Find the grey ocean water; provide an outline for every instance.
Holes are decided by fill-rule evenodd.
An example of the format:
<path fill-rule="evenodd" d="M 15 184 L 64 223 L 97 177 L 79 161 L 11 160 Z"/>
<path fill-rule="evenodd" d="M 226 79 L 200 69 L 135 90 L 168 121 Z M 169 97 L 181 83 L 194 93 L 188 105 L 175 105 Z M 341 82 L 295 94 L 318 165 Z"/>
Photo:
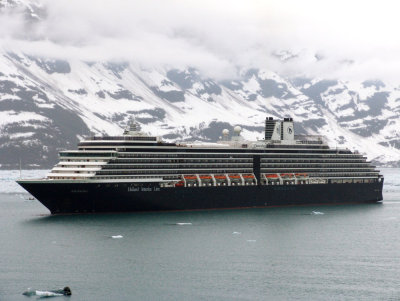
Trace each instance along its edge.
<path fill-rule="evenodd" d="M 58 297 L 58 299 L 79 300 L 400 300 L 400 169 L 385 169 L 384 204 L 335 206 L 310 206 L 244 210 L 160 213 L 49 216 L 48 211 L 36 201 L 28 200 L 28 196 L 14 187 L 12 181 L 17 176 L 15 172 L 1 172 L 1 186 L 6 193 L 0 193 L 0 300 L 29 300 L 37 297 L 25 297 L 20 294 L 29 287 L 45 290 L 68 286 L 72 289 L 72 297 Z M 118 235 L 123 237 L 111 238 Z"/>

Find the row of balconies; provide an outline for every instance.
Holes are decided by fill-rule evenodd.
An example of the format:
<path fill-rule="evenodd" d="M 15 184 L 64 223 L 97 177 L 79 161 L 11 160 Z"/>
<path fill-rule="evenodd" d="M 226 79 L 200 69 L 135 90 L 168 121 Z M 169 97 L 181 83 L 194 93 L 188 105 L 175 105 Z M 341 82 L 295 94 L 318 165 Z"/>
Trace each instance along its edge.
<path fill-rule="evenodd" d="M 111 170 L 101 170 L 96 172 L 96 175 L 127 175 L 125 174 L 135 175 L 150 174 L 155 175 L 159 174 L 164 175 L 176 175 L 184 173 L 190 174 L 219 173 L 251 173 L 254 171 L 251 169 L 247 169 L 234 168 L 230 169 L 164 169 L 141 169 Z M 379 172 L 378 171 L 360 170 L 306 170 L 295 170 L 291 169 L 293 170 L 283 171 L 282 170 L 279 172 L 286 172 L 307 173 L 311 177 L 324 177 L 365 176 L 378 176 Z M 277 173 L 277 171 L 260 170 L 263 173 Z"/>
<path fill-rule="evenodd" d="M 246 159 L 255 155 L 259 155 L 262 157 L 268 157 L 266 158 L 261 158 L 262 160 L 266 159 L 275 158 L 308 158 L 312 157 L 323 158 L 341 158 L 339 159 L 347 158 L 351 159 L 358 158 L 366 158 L 359 154 L 339 154 L 309 153 L 233 153 L 229 152 L 225 153 L 212 153 L 214 152 L 207 153 L 185 152 L 161 152 L 118 152 L 118 158 L 180 158 L 178 159 L 185 158 L 242 158 Z"/>
<path fill-rule="evenodd" d="M 200 174 L 207 173 L 253 173 L 252 169 L 230 168 L 232 169 L 178 169 L 180 170 L 174 169 L 162 169 L 164 170 L 156 169 L 140 169 L 110 170 L 101 170 L 96 173 L 96 175 L 105 175 L 112 174 L 116 175 L 121 174 L 180 174 L 184 173 L 191 174 L 202 173 Z"/>
<path fill-rule="evenodd" d="M 104 166 L 103 169 L 171 169 L 194 168 L 252 168 L 254 164 L 250 163 L 243 163 L 237 162 L 233 164 L 231 163 L 203 163 L 205 162 L 196 164 L 190 163 L 182 163 L 178 164 L 170 163 L 146 164 L 133 163 L 131 164 L 109 164 Z M 359 168 L 373 170 L 376 168 L 366 163 L 358 164 L 327 164 L 319 164 L 315 163 L 311 164 L 297 163 L 292 163 L 290 164 L 261 164 L 261 169 L 268 169 L 274 171 L 294 169 L 302 169 L 307 170 L 319 168 L 324 170 L 328 168 L 343 169 L 355 169 Z"/>
<path fill-rule="evenodd" d="M 374 166 L 369 163 L 332 163 L 333 162 L 325 163 L 301 163 L 292 162 L 288 163 L 261 163 L 261 167 L 264 168 L 319 168 L 317 167 L 323 168 L 327 168 L 331 167 L 335 168 L 339 167 L 348 168 L 375 168 L 375 166 Z"/>
<path fill-rule="evenodd" d="M 194 164 L 190 163 L 172 164 L 165 163 L 167 164 L 127 164 L 123 165 L 117 164 L 111 164 L 107 165 L 102 169 L 127 169 L 131 168 L 142 169 L 164 169 L 166 168 L 171 169 L 194 168 L 252 168 L 254 164 L 250 163 L 237 163 L 233 164 L 223 163 L 217 164 L 213 163 L 205 164 Z"/>
<path fill-rule="evenodd" d="M 183 158 L 169 159 L 165 158 L 137 159 L 125 159 L 118 158 L 111 161 L 110 163 L 123 164 L 146 163 L 185 163 L 248 163 L 252 163 L 252 158 L 225 158 L 211 159 L 206 157 L 204 158 Z M 306 163 L 310 164 L 325 163 L 333 163 L 337 164 L 339 163 L 346 164 L 355 163 L 366 164 L 370 164 L 364 159 L 342 159 L 338 158 L 332 159 L 310 159 L 306 160 L 302 158 L 294 159 L 295 158 L 281 159 L 267 159 L 261 158 L 261 162 L 264 164 L 295 163 Z"/>
<path fill-rule="evenodd" d="M 226 158 L 211 159 L 207 158 L 198 158 L 194 159 L 190 158 L 170 159 L 163 158 L 141 159 L 121 159 L 119 158 L 109 163 L 121 164 L 142 163 L 182 163 L 188 162 L 189 163 L 237 163 L 235 162 L 244 163 L 252 163 L 252 159 L 248 158 L 244 159 L 242 158 L 238 159 Z"/>

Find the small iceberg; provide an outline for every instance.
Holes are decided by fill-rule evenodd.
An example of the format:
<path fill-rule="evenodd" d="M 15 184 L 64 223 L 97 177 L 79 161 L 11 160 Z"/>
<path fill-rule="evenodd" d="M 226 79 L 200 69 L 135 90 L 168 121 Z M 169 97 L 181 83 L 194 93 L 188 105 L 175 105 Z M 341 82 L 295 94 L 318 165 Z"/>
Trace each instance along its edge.
<path fill-rule="evenodd" d="M 192 223 L 185 223 L 181 222 L 183 223 L 176 223 L 175 225 L 183 226 L 184 225 L 192 225 Z"/>
<path fill-rule="evenodd" d="M 27 288 L 29 289 L 22 294 L 29 297 L 32 296 L 37 296 L 40 298 L 54 297 L 65 296 L 71 296 L 71 291 L 69 287 L 64 287 L 63 289 L 51 290 L 50 291 L 34 290 L 30 288 Z"/>
<path fill-rule="evenodd" d="M 115 239 L 119 239 L 124 237 L 121 235 L 114 235 L 112 236 L 111 237 L 111 238 Z"/>
<path fill-rule="evenodd" d="M 240 235 L 242 233 L 240 232 L 236 232 L 236 231 L 231 234 L 236 235 Z"/>
<path fill-rule="evenodd" d="M 52 297 L 65 296 L 62 294 L 49 291 L 36 291 L 36 296 L 43 297 Z"/>
<path fill-rule="evenodd" d="M 324 213 L 322 212 L 317 211 L 313 211 L 312 210 L 311 215 L 324 215 Z"/>

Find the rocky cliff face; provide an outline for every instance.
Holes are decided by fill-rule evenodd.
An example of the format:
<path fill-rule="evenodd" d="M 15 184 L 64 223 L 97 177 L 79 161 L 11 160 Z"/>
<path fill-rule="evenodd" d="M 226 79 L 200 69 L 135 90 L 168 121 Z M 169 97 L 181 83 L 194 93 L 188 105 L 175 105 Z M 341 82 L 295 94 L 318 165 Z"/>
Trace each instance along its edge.
<path fill-rule="evenodd" d="M 243 137 L 250 139 L 262 138 L 265 116 L 273 116 L 277 118 L 294 117 L 297 134 L 317 134 L 326 135 L 331 146 L 346 147 L 366 153 L 370 159 L 380 164 L 398 165 L 400 161 L 399 117 L 400 113 L 400 86 L 392 86 L 380 81 L 351 82 L 318 78 L 288 78 L 271 71 L 255 69 L 242 70 L 239 78 L 232 80 L 219 80 L 202 76 L 199 71 L 193 68 L 180 69 L 168 68 L 143 68 L 132 62 L 122 62 L 63 60 L 29 55 L 25 53 L 0 49 L 0 160 L 1 168 L 18 168 L 20 158 L 24 167 L 51 167 L 57 160 L 57 154 L 60 149 L 74 148 L 81 137 L 96 134 L 120 134 L 128 119 L 133 116 L 141 124 L 144 131 L 171 141 L 186 140 L 217 141 L 223 128 L 232 129 L 235 124 L 243 128 Z M 34 23 L 46 14 L 44 9 L 27 2 L 23 11 L 29 21 Z M 0 1 L 0 9 L 7 6 L 17 2 Z"/>

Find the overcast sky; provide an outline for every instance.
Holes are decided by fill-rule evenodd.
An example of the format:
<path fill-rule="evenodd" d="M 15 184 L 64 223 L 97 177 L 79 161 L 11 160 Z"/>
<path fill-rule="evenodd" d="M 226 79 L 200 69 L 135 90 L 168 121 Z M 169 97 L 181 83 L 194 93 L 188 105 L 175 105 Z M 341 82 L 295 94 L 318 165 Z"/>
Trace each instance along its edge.
<path fill-rule="evenodd" d="M 92 0 L 43 0 L 47 13 L 46 19 L 38 25 L 26 27 L 18 14 L 2 14 L 0 18 L 0 43 L 7 49 L 21 49 L 32 54 L 71 59 L 129 61 L 146 66 L 168 66 L 180 68 L 191 66 L 198 68 L 206 75 L 221 78 L 235 78 L 241 70 L 254 67 L 265 68 L 288 75 L 317 76 L 327 78 L 392 80 L 400 84 L 400 20 L 399 16 L 400 6 L 399 1 L 379 0 L 364 1 L 352 0 L 244 0 L 240 1 L 226 0 L 211 1 L 169 0 Z M 282 63 L 274 54 L 280 54 L 289 51 L 295 56 Z"/>

